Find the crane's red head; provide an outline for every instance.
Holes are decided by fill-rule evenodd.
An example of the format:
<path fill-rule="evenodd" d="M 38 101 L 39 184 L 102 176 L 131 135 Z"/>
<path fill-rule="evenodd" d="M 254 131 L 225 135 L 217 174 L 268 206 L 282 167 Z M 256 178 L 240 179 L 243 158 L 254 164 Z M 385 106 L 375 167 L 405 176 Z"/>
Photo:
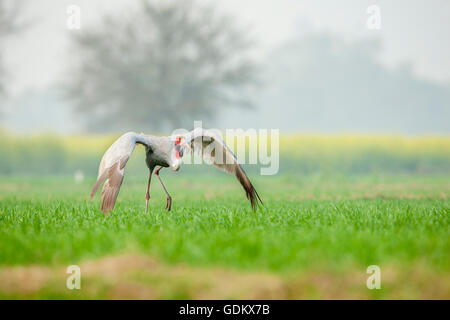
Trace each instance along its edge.
<path fill-rule="evenodd" d="M 181 136 L 177 136 L 175 140 L 175 156 L 178 160 L 179 159 L 183 156 L 183 151 L 180 145 L 182 137 Z"/>

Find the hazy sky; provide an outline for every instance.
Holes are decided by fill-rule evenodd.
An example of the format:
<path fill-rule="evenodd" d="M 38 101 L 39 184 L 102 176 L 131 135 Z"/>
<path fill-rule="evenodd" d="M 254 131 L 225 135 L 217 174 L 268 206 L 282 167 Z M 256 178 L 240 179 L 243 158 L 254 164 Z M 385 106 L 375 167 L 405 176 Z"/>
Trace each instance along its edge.
<path fill-rule="evenodd" d="M 263 57 L 268 55 L 278 46 L 293 38 L 316 31 L 322 31 L 350 42 L 358 39 L 371 38 L 380 40 L 382 48 L 380 58 L 384 66 L 395 67 L 401 64 L 409 64 L 414 74 L 420 78 L 443 84 L 450 84 L 450 5 L 448 0 L 417 1 L 397 0 L 376 1 L 356 0 L 313 0 L 309 1 L 289 0 L 220 0 L 200 0 L 200 2 L 211 3 L 236 17 L 240 25 L 251 33 L 260 45 L 257 53 Z M 105 13 L 124 15 L 130 6 L 136 5 L 136 2 L 121 0 L 41 0 L 37 1 L 25 0 L 24 16 L 33 22 L 30 28 L 23 34 L 9 40 L 5 57 L 7 66 L 11 70 L 12 80 L 10 86 L 13 96 L 17 96 L 25 91 L 45 89 L 57 85 L 62 77 L 69 53 L 67 45 L 69 32 L 82 32 L 98 22 Z M 82 13 L 82 27 L 80 31 L 71 31 L 66 28 L 67 7 L 72 4 L 80 6 Z M 381 11 L 381 30 L 369 30 L 366 25 L 368 15 L 366 11 L 370 5 L 378 5 Z"/>
<path fill-rule="evenodd" d="M 419 75 L 437 81 L 450 81 L 450 5 L 448 0 L 409 1 L 396 0 L 382 1 L 348 0 L 343 1 L 325 0 L 304 1 L 292 0 L 248 0 L 244 1 L 232 0 L 216 1 L 217 6 L 234 15 L 243 26 L 248 26 L 263 48 L 262 53 L 297 34 L 301 34 L 313 30 L 328 31 L 350 40 L 366 37 L 379 37 L 383 43 L 382 61 L 388 65 L 394 65 L 405 62 L 411 63 L 415 72 Z M 26 0 L 25 15 L 36 22 L 25 34 L 11 40 L 8 45 L 7 60 L 9 66 L 14 70 L 13 88 L 15 93 L 27 86 L 42 88 L 55 83 L 63 70 L 67 52 L 67 38 L 69 31 L 66 27 L 66 7 L 71 4 L 80 5 L 82 12 L 82 31 L 97 21 L 106 12 L 124 13 L 123 9 L 130 6 L 131 1 L 119 0 L 90 0 L 82 1 L 42 0 L 36 1 Z M 372 4 L 378 5 L 381 10 L 381 30 L 368 30 L 365 25 L 367 18 L 366 8 Z"/>

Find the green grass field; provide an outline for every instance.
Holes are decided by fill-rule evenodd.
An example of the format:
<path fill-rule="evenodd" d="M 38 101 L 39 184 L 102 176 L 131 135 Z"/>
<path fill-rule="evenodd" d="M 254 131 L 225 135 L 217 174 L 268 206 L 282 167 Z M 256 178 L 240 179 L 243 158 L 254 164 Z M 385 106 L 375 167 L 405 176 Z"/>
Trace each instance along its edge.
<path fill-rule="evenodd" d="M 174 200 L 171 213 L 164 211 L 165 197 L 157 181 L 152 184 L 150 214 L 144 214 L 146 175 L 126 177 L 114 212 L 107 219 L 99 212 L 99 196 L 92 201 L 87 200 L 94 178 L 77 185 L 71 177 L 34 178 L 2 177 L 0 181 L 0 298 L 289 298 L 359 298 L 363 299 L 392 298 L 450 298 L 450 175 L 367 174 L 363 175 L 282 175 L 271 177 L 251 176 L 266 206 L 253 213 L 242 190 L 233 177 L 224 174 L 196 176 L 182 172 L 174 173 L 164 170 L 162 176 Z M 80 265 L 82 274 L 82 290 L 67 290 L 66 285 L 66 267 L 73 264 Z M 369 290 L 366 286 L 368 265 L 378 265 L 381 269 L 381 290 Z"/>

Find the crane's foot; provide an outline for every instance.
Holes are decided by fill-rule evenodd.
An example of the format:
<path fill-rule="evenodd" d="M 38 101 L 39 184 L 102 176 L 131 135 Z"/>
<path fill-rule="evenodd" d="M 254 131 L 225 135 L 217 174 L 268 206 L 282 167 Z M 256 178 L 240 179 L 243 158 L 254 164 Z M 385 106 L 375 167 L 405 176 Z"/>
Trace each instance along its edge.
<path fill-rule="evenodd" d="M 172 202 L 172 198 L 169 196 L 167 197 L 166 208 L 164 208 L 168 211 L 172 210 L 171 209 Z"/>

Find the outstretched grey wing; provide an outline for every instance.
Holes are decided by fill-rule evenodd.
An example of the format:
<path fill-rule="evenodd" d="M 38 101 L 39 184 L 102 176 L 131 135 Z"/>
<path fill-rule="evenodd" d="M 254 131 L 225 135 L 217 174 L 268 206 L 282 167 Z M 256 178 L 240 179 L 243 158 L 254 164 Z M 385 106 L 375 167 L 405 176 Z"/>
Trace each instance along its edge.
<path fill-rule="evenodd" d="M 142 135 L 137 134 L 133 132 L 130 132 L 123 135 L 112 144 L 104 154 L 100 163 L 97 181 L 96 182 L 91 193 L 91 198 L 93 197 L 102 183 L 106 180 L 103 187 L 101 195 L 101 210 L 106 214 L 114 209 L 115 203 L 123 181 L 125 168 L 128 160 L 134 150 L 137 143 L 150 147 L 150 141 Z"/>
<path fill-rule="evenodd" d="M 235 176 L 245 190 L 247 198 L 250 202 L 254 211 L 259 203 L 263 204 L 262 201 L 247 175 L 241 166 L 238 162 L 236 157 L 219 135 L 210 130 L 199 128 L 196 129 L 184 135 L 185 143 L 189 151 L 199 154 L 207 163 L 211 164 L 228 173 L 235 175 Z"/>

